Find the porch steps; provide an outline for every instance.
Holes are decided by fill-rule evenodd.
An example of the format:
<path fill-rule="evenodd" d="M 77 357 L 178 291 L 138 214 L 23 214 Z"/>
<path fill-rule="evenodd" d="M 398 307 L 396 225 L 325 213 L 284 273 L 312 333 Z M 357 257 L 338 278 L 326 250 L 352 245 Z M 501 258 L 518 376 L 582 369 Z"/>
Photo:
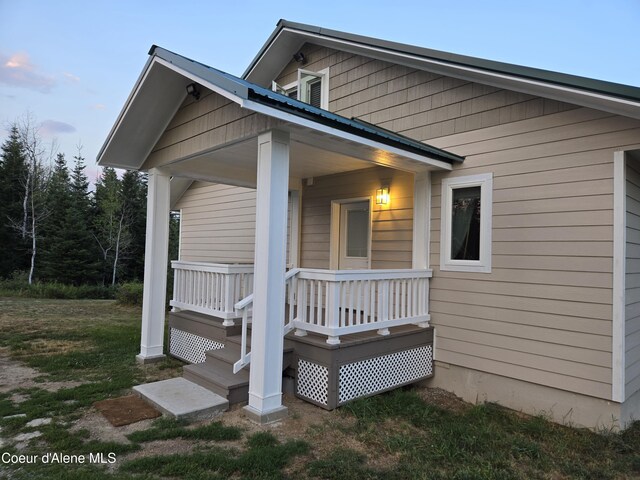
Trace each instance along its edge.
<path fill-rule="evenodd" d="M 249 366 L 235 374 L 233 372 L 233 364 L 241 358 L 241 335 L 233 335 L 226 338 L 225 348 L 206 351 L 206 362 L 188 365 L 183 368 L 183 378 L 195 383 L 227 399 L 230 405 L 248 402 L 249 376 Z M 283 353 L 283 371 L 291 365 L 293 358 L 293 345 L 287 344 Z"/>

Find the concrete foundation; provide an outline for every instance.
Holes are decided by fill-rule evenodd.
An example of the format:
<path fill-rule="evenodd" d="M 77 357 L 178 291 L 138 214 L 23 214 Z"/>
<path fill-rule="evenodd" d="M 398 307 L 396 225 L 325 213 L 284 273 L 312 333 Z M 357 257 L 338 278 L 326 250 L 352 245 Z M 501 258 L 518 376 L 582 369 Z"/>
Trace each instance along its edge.
<path fill-rule="evenodd" d="M 558 423 L 601 430 L 624 428 L 628 421 L 624 417 L 621 404 L 615 402 L 514 379 L 436 361 L 434 376 L 423 383 L 427 386 L 440 388 L 452 392 L 467 402 L 474 403 L 494 402 L 506 407 L 532 415 L 542 415 Z M 630 417 L 630 408 L 626 416 Z"/>

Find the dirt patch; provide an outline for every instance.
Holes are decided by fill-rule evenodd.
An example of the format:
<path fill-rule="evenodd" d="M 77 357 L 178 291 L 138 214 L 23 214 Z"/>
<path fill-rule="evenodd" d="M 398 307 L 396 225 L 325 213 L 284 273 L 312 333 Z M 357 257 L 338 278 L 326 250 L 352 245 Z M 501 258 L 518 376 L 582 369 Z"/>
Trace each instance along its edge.
<path fill-rule="evenodd" d="M 88 342 L 82 341 L 59 340 L 38 338 L 29 342 L 29 351 L 28 355 L 45 355 L 53 353 L 58 354 L 66 353 L 74 351 L 86 351 L 90 349 L 90 345 Z"/>
<path fill-rule="evenodd" d="M 79 419 L 75 421 L 70 431 L 75 432 L 85 430 L 89 432 L 89 439 L 98 441 L 122 443 L 128 444 L 131 443 L 126 436 L 134 432 L 151 428 L 153 421 L 152 419 L 146 420 L 120 427 L 115 427 L 109 423 L 109 421 L 95 409 L 91 408 Z"/>
<path fill-rule="evenodd" d="M 471 405 L 452 393 L 438 388 L 432 388 L 423 386 L 416 388 L 416 392 L 425 402 L 456 413 L 460 413 L 469 409 Z"/>
<path fill-rule="evenodd" d="M 94 406 L 113 426 L 118 427 L 161 416 L 160 412 L 136 395 L 131 395 L 122 397 L 114 398 L 101 401 L 95 403 Z"/>
<path fill-rule="evenodd" d="M 61 381 L 57 382 L 45 381 L 39 381 L 42 377 L 38 371 L 30 367 L 19 361 L 10 359 L 8 354 L 7 349 L 0 349 L 0 393 L 6 393 L 17 389 L 37 387 L 49 391 L 57 391 L 64 388 L 72 388 L 88 382 L 72 381 Z M 17 396 L 18 403 L 27 399 L 23 396 Z"/>

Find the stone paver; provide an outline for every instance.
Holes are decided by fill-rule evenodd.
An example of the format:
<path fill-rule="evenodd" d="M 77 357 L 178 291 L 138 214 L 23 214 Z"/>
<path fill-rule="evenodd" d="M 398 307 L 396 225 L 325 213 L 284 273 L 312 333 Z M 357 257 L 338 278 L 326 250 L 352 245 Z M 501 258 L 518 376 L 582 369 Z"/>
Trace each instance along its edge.
<path fill-rule="evenodd" d="M 198 385 L 180 377 L 137 386 L 133 388 L 134 391 L 164 413 L 179 419 L 199 420 L 213 417 L 228 409 L 228 400 Z"/>

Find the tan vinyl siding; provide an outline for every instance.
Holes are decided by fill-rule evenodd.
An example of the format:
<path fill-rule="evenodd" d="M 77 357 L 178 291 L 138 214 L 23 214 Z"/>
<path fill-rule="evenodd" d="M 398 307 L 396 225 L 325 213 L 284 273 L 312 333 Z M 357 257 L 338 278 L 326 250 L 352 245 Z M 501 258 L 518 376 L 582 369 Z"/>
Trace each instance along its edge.
<path fill-rule="evenodd" d="M 432 143 L 467 156 L 464 164 L 449 173 L 435 173 L 432 177 L 431 258 L 434 274 L 431 284 L 430 308 L 437 335 L 437 358 L 441 361 L 602 398 L 611 398 L 612 353 L 613 151 L 636 144 L 640 138 L 640 122 L 586 109 L 575 109 L 540 118 L 434 139 Z M 441 181 L 448 176 L 461 176 L 493 172 L 492 273 L 440 272 Z"/>
<path fill-rule="evenodd" d="M 422 141 L 449 135 L 551 114 L 577 107 L 569 104 L 443 76 L 306 43 L 301 49 L 307 58 L 304 68 L 315 72 L 329 67 L 329 110 L 347 117 L 357 117 L 380 126 Z M 299 64 L 293 61 L 281 73 L 276 81 L 282 85 L 296 81 Z"/>
<path fill-rule="evenodd" d="M 175 208 L 182 210 L 181 223 L 180 259 L 186 261 L 203 261 L 217 263 L 254 263 L 256 191 L 246 188 L 200 182 L 194 182 L 177 203 Z"/>
<path fill-rule="evenodd" d="M 256 190 L 247 188 L 201 182 L 194 182 L 177 203 L 175 208 L 181 210 L 182 215 L 181 220 L 180 259 L 186 261 L 201 261 L 217 263 L 254 263 L 255 237 Z M 289 200 L 288 212 L 287 245 L 287 258 L 289 258 L 292 204 Z"/>
<path fill-rule="evenodd" d="M 330 268 L 330 254 L 331 202 L 335 200 L 375 196 L 375 190 L 383 185 L 389 185 L 391 198 L 389 206 L 374 205 L 372 215 L 372 252 L 371 265 L 373 269 L 390 268 L 411 268 L 412 256 L 413 192 L 413 175 L 381 167 L 377 167 L 348 173 L 314 178 L 312 186 L 303 186 L 302 203 L 301 247 L 301 268 Z"/>
<path fill-rule="evenodd" d="M 347 116 L 354 116 L 466 157 L 465 163 L 450 173 L 433 173 L 432 194 L 430 262 L 435 271 L 431 284 L 430 308 L 437 335 L 436 357 L 439 361 L 603 398 L 611 398 L 612 351 L 613 151 L 640 144 L 640 122 L 604 112 L 442 76 L 309 44 L 302 47 L 308 61 L 304 68 L 310 70 L 330 69 L 329 110 Z M 440 187 L 444 176 L 472 175 L 493 172 L 492 273 L 440 272 Z M 303 218 L 303 266 L 328 267 L 329 207 L 327 203 L 313 224 Z M 394 259 L 406 253 L 405 261 L 396 266 L 410 267 L 410 252 L 389 242 L 380 253 L 389 253 Z M 276 80 L 283 85 L 296 80 L 298 64 L 291 62 Z M 638 360 L 627 374 L 636 374 L 640 388 L 640 348 L 628 351 L 628 357 Z M 409 231 L 411 218 L 392 217 Z M 304 197 L 303 217 L 311 213 Z M 630 335 L 640 338 L 640 325 Z M 395 224 L 389 223 L 391 239 Z"/>
<path fill-rule="evenodd" d="M 626 256 L 625 295 L 625 395 L 628 398 L 640 389 L 640 166 L 638 161 L 628 157 L 626 164 Z"/>

